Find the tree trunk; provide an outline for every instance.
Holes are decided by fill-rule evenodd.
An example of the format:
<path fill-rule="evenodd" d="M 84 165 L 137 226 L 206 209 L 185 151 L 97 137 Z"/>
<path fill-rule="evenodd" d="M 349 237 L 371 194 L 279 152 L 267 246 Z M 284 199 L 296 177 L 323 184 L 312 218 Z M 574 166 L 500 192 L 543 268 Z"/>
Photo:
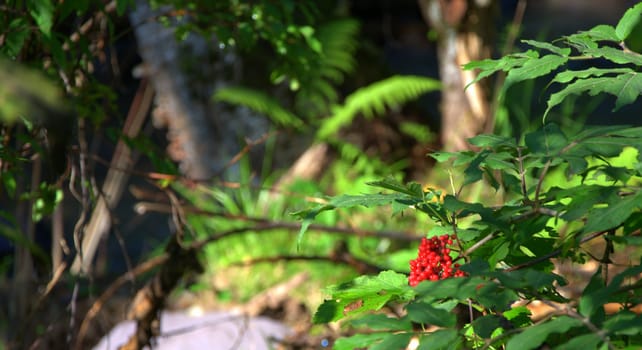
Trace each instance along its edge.
<path fill-rule="evenodd" d="M 418 0 L 425 21 L 438 33 L 438 55 L 440 78 L 443 84 L 441 105 L 442 113 L 441 137 L 443 148 L 448 151 L 464 150 L 468 148 L 467 139 L 484 131 L 492 118 L 489 114 L 489 108 L 485 92 L 480 84 L 473 85 L 464 90 L 465 86 L 473 80 L 475 76 L 471 71 L 462 71 L 462 65 L 471 61 L 489 57 L 489 45 L 492 34 L 494 7 L 495 3 L 490 0 Z"/>

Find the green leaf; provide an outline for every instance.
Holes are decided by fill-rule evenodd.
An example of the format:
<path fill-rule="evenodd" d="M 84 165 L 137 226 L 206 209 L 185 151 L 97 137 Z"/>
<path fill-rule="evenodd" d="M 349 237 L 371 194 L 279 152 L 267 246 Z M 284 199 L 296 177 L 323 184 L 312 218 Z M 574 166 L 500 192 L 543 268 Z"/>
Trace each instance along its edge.
<path fill-rule="evenodd" d="M 333 349 L 338 350 L 354 350 L 354 349 L 366 347 L 376 342 L 380 341 L 390 333 L 372 333 L 370 334 L 356 334 L 352 336 L 348 337 L 344 337 L 337 339 L 334 344 Z"/>
<path fill-rule="evenodd" d="M 51 0 L 30 0 L 28 6 L 30 15 L 34 18 L 38 27 L 45 37 L 51 37 L 51 29 L 53 25 L 53 18 L 54 6 Z"/>
<path fill-rule="evenodd" d="M 411 320 L 407 317 L 399 318 L 393 317 L 389 317 L 384 314 L 370 314 L 362 317 L 358 319 L 351 321 L 351 324 L 356 327 L 367 327 L 368 329 L 379 330 L 400 330 L 411 331 L 413 326 Z"/>
<path fill-rule="evenodd" d="M 532 40 L 521 40 L 521 42 L 534 47 L 536 48 L 548 50 L 561 56 L 567 56 L 571 53 L 571 49 L 569 48 L 561 48 L 552 44 L 547 42 L 543 42 Z"/>
<path fill-rule="evenodd" d="M 598 25 L 587 31 L 581 32 L 590 36 L 597 40 L 601 40 L 617 42 L 620 41 L 618 37 L 614 27 L 607 25 Z"/>
<path fill-rule="evenodd" d="M 551 82 L 563 83 L 567 83 L 573 80 L 578 79 L 582 79 L 590 77 L 599 77 L 608 74 L 634 73 L 636 72 L 629 68 L 600 68 L 592 67 L 587 69 L 578 71 L 570 70 L 563 71 L 557 74 Z"/>
<path fill-rule="evenodd" d="M 603 326 L 604 330 L 605 330 L 612 334 L 625 335 L 635 335 L 639 334 L 640 330 L 640 326 L 642 323 L 642 315 L 637 315 L 629 311 L 621 311 L 615 315 L 604 322 Z"/>
<path fill-rule="evenodd" d="M 386 179 L 377 181 L 367 182 L 368 185 L 382 188 L 391 190 L 396 192 L 403 193 L 415 197 L 421 198 L 423 194 L 422 191 L 421 186 L 407 186 L 402 183 L 391 177 L 387 177 Z"/>
<path fill-rule="evenodd" d="M 490 147 L 495 148 L 501 146 L 507 146 L 512 148 L 516 148 L 516 145 L 514 139 L 509 137 L 491 134 L 482 134 L 471 138 L 467 140 L 471 144 L 478 147 Z"/>
<path fill-rule="evenodd" d="M 313 324 L 320 324 L 332 322 L 340 319 L 343 317 L 341 308 L 338 302 L 334 300 L 325 300 L 317 309 L 313 317 Z"/>
<path fill-rule="evenodd" d="M 544 121 L 547 115 L 553 107 L 557 106 L 570 95 L 578 95 L 587 92 L 589 95 L 594 96 L 600 93 L 608 93 L 617 97 L 614 109 L 614 111 L 622 107 L 635 101 L 642 90 L 642 76 L 638 73 L 626 73 L 611 77 L 600 77 L 583 79 L 579 79 L 568 85 L 558 92 L 551 95 L 547 103 L 547 108 L 543 116 Z"/>
<path fill-rule="evenodd" d="M 214 101 L 225 102 L 231 104 L 245 106 L 259 113 L 264 114 L 277 124 L 286 127 L 292 127 L 298 129 L 302 129 L 304 125 L 300 118 L 299 118 L 281 106 L 280 103 L 270 96 L 260 91 L 241 87 L 224 87 L 218 89 L 213 96 Z"/>
<path fill-rule="evenodd" d="M 402 333 L 392 334 L 390 333 L 382 339 L 382 341 L 374 345 L 369 348 L 371 350 L 380 350 L 401 349 L 405 349 L 407 346 L 410 340 L 414 333 Z"/>
<path fill-rule="evenodd" d="M 530 151 L 536 153 L 541 153 L 548 156 L 557 155 L 562 149 L 568 145 L 568 140 L 566 136 L 557 125 L 552 123 L 545 125 L 541 128 L 535 131 L 525 135 L 525 142 Z"/>
<path fill-rule="evenodd" d="M 532 59 L 527 61 L 520 67 L 509 70 L 504 84 L 502 90 L 502 96 L 510 86 L 518 82 L 529 80 L 548 74 L 567 62 L 569 58 L 556 55 L 547 55 L 537 59 Z"/>
<path fill-rule="evenodd" d="M 344 105 L 334 107 L 331 116 L 323 122 L 317 133 L 317 138 L 322 139 L 326 139 L 334 135 L 344 126 L 349 124 L 357 114 L 361 113 L 367 117 L 383 114 L 387 108 L 393 108 L 415 99 L 428 92 L 439 90 L 441 86 L 440 82 L 436 80 L 419 76 L 393 76 L 357 90 L 346 98 Z"/>
<path fill-rule="evenodd" d="M 569 341 L 558 346 L 554 349 L 598 349 L 598 344 L 603 340 L 598 334 L 594 333 L 589 333 L 587 334 L 577 336 L 573 336 Z"/>
<path fill-rule="evenodd" d="M 624 51 L 620 49 L 615 48 L 606 46 L 607 47 L 592 48 L 584 50 L 584 54 L 591 55 L 595 57 L 602 57 L 615 63 L 622 64 L 634 64 L 638 66 L 642 66 L 642 56 L 636 53 L 632 52 Z"/>
<path fill-rule="evenodd" d="M 566 316 L 561 316 L 547 322 L 528 327 L 522 332 L 511 338 L 506 345 L 506 350 L 528 350 L 538 348 L 548 337 L 551 333 L 564 333 L 573 328 L 582 326 L 582 321 Z"/>
<path fill-rule="evenodd" d="M 116 9 L 118 16 L 122 16 L 126 13 L 125 12 L 130 5 L 133 5 L 133 0 L 117 0 L 116 3 Z"/>
<path fill-rule="evenodd" d="M 410 300 L 415 295 L 413 288 L 408 285 L 407 275 L 391 271 L 384 271 L 375 276 L 359 276 L 350 282 L 339 285 L 329 287 L 328 291 L 332 298 L 331 300 L 326 300 L 319 308 L 314 317 L 314 321 L 318 323 L 324 323 L 338 320 L 347 316 L 354 316 L 368 311 L 381 309 L 386 303 L 392 300 Z"/>
<path fill-rule="evenodd" d="M 471 85 L 476 83 L 482 79 L 487 77 L 501 70 L 505 71 L 509 71 L 516 67 L 521 66 L 533 58 L 538 58 L 539 54 L 534 51 L 530 50 L 524 53 L 505 56 L 497 60 L 487 59 L 479 61 L 474 61 L 467 63 L 462 67 L 466 70 L 480 69 L 479 73 L 473 81 L 466 85 L 466 88 Z"/>
<path fill-rule="evenodd" d="M 636 210 L 642 207 L 642 191 L 632 195 L 622 197 L 614 196 L 609 199 L 608 207 L 604 208 L 596 208 L 590 211 L 588 215 L 588 219 L 586 225 L 582 231 L 586 233 L 598 232 L 618 227 Z"/>
<path fill-rule="evenodd" d="M 405 306 L 408 313 L 408 317 L 413 321 L 420 324 L 431 325 L 442 327 L 454 327 L 456 323 L 456 319 L 455 315 L 447 310 L 436 308 L 429 304 L 424 302 L 416 302 Z"/>
<path fill-rule="evenodd" d="M 587 285 L 582 292 L 582 295 L 579 302 L 578 309 L 581 314 L 587 317 L 594 317 L 596 312 L 604 314 L 603 305 L 608 301 L 608 293 L 601 292 L 602 288 L 606 285 L 602 277 L 602 268 L 600 267 L 593 275 Z"/>
<path fill-rule="evenodd" d="M 493 332 L 498 328 L 502 327 L 502 321 L 500 317 L 496 315 L 487 315 L 476 319 L 471 323 L 477 335 L 483 338 L 490 338 Z"/>
<path fill-rule="evenodd" d="M 639 3 L 627 10 L 616 26 L 615 31 L 620 41 L 623 41 L 628 38 L 633 29 L 638 23 L 642 14 L 642 3 Z"/>
<path fill-rule="evenodd" d="M 459 336 L 456 330 L 452 329 L 442 329 L 436 331 L 420 337 L 420 344 L 417 350 L 438 350 L 453 349 L 457 349 L 460 342 Z"/>

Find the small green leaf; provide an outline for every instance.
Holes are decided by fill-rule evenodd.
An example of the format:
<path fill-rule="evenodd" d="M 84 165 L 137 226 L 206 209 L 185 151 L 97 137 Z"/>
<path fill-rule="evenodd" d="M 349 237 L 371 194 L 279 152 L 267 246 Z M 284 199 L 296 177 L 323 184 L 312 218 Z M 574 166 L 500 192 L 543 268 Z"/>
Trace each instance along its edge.
<path fill-rule="evenodd" d="M 525 328 L 523 332 L 511 338 L 506 345 L 506 350 L 528 350 L 538 348 L 548 337 L 551 333 L 564 333 L 571 329 L 582 325 L 582 321 L 566 316 L 561 316 L 550 321 Z"/>
<path fill-rule="evenodd" d="M 642 3 L 639 3 L 627 10 L 616 26 L 615 31 L 620 41 L 623 41 L 628 38 L 629 35 L 640 20 L 640 18 L 642 15 Z"/>
<path fill-rule="evenodd" d="M 571 50 L 570 48 L 561 48 L 552 44 L 547 42 L 543 42 L 532 40 L 520 40 L 524 43 L 528 45 L 532 46 L 536 48 L 548 50 L 561 56 L 567 56 L 570 54 Z"/>
<path fill-rule="evenodd" d="M 53 25 L 53 18 L 54 6 L 51 0 L 30 0 L 28 6 L 30 15 L 34 18 L 38 27 L 45 37 L 49 37 L 51 34 L 51 29 Z"/>

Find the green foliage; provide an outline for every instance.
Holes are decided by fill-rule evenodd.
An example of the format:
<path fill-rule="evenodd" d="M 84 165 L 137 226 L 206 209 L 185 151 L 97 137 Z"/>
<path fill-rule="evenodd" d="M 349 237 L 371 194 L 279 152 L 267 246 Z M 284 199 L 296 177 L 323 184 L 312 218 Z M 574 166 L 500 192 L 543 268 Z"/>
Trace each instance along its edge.
<path fill-rule="evenodd" d="M 275 2 L 264 0 L 249 3 L 229 0 L 197 2 L 182 0 L 156 0 L 151 2 L 153 6 L 172 5 L 173 11 L 162 16 L 161 21 L 178 24 L 176 34 L 178 38 L 185 38 L 191 31 L 210 37 L 214 34 L 222 47 L 236 48 L 248 52 L 257 48 L 261 43 L 266 42 L 277 59 L 271 61 L 271 81 L 277 84 L 288 80 L 291 90 L 298 90 L 304 77 L 316 68 L 315 64 L 322 53 L 322 45 L 316 35 L 314 25 L 320 14 L 315 2 L 290 0 Z M 185 16 L 189 16 L 190 21 L 180 21 Z"/>
<path fill-rule="evenodd" d="M 299 129 L 304 125 L 301 120 L 283 107 L 271 97 L 260 91 L 239 87 L 225 87 L 217 90 L 213 96 L 216 101 L 224 102 L 236 105 L 242 105 L 267 116 L 276 124 L 285 127 L 291 127 Z"/>
<path fill-rule="evenodd" d="M 317 311 L 315 322 L 343 321 L 358 333 L 336 341 L 336 348 L 404 348 L 411 337 L 418 336 L 420 349 L 451 349 L 478 348 L 535 349 L 544 346 L 555 349 L 586 348 L 636 348 L 641 346 L 639 317 L 626 308 L 642 302 L 639 277 L 642 270 L 638 261 L 608 279 L 604 279 L 604 269 L 610 267 L 612 255 L 621 242 L 632 248 L 642 244 L 637 238 L 642 210 L 642 128 L 627 126 L 592 126 L 568 131 L 553 123 L 547 123 L 517 139 L 496 135 L 479 135 L 468 140 L 477 151 L 435 152 L 430 156 L 462 173 L 451 178 L 452 195 L 430 190 L 416 183 L 404 184 L 391 178 L 368 183 L 379 190 L 375 193 L 345 194 L 329 198 L 325 204 L 293 213 L 303 221 L 300 239 L 318 214 L 342 208 L 390 206 L 396 216 L 412 211 L 427 215 L 436 225 L 426 236 L 456 233 L 457 239 L 450 255 L 463 263 L 464 277 L 422 282 L 413 289 L 398 272 L 385 271 L 376 276 L 363 276 L 328 289 L 328 297 Z M 642 5 L 637 5 L 626 13 L 616 27 L 600 26 L 553 43 L 526 41 L 534 50 L 493 60 L 470 63 L 467 68 L 480 68 L 479 80 L 501 70 L 508 71 L 505 90 L 513 84 L 543 76 L 555 71 L 572 59 L 572 51 L 591 58 L 602 57 L 621 67 L 558 71 L 552 81 L 562 86 L 560 91 L 550 96 L 546 113 L 574 93 L 615 94 L 617 108 L 636 99 L 641 90 L 636 86 L 639 55 L 625 49 L 614 49 L 611 44 L 624 42 L 640 19 Z M 554 258 L 581 262 L 592 259 L 601 264 L 575 303 L 560 294 L 558 288 L 566 283 L 564 277 L 552 274 Z M 531 319 L 527 308 L 512 306 L 519 300 L 540 300 L 553 306 L 556 312 L 538 322 Z M 485 185 L 501 198 L 498 206 L 478 197 L 467 198 L 466 193 L 479 184 Z M 583 245 L 601 240 L 605 248 L 601 254 L 587 253 Z M 386 304 L 395 309 L 404 308 L 397 318 L 377 314 Z M 612 302 L 623 305 L 622 309 L 612 314 L 605 314 L 604 305 Z M 437 331 L 423 332 L 407 323 L 440 327 Z M 359 333 L 363 326 L 371 326 L 372 332 Z M 542 49 L 553 54 L 541 54 Z"/>
<path fill-rule="evenodd" d="M 12 123 L 21 118 L 34 122 L 42 122 L 52 115 L 58 115 L 66 113 L 66 107 L 63 101 L 61 92 L 57 86 L 37 71 L 23 67 L 17 63 L 12 63 L 0 58 L 0 79 L 3 83 L 0 87 L 0 121 L 7 123 Z"/>
<path fill-rule="evenodd" d="M 440 89 L 440 83 L 434 79 L 416 76 L 394 76 L 359 89 L 347 97 L 343 105 L 334 107 L 331 115 L 323 124 L 317 132 L 317 137 L 321 139 L 325 139 L 330 137 L 338 132 L 340 128 L 350 123 L 356 115 L 360 113 L 367 117 L 371 117 L 377 114 L 382 114 L 388 108 L 395 108 L 428 92 L 435 91 Z"/>
<path fill-rule="evenodd" d="M 526 40 L 522 42 L 534 48 L 525 52 L 505 56 L 497 60 L 485 60 L 466 64 L 464 69 L 479 69 L 479 74 L 472 84 L 499 71 L 509 72 L 499 98 L 503 99 L 508 88 L 516 83 L 548 75 L 557 71 L 548 84 L 562 84 L 561 89 L 549 95 L 546 110 L 542 117 L 544 121 L 551 110 L 570 96 L 586 93 L 592 96 L 604 93 L 616 96 L 614 111 L 635 101 L 642 90 L 642 78 L 639 71 L 642 61 L 640 53 L 634 52 L 627 48 L 625 43 L 635 26 L 639 24 L 642 11 L 642 5 L 638 4 L 629 9 L 615 27 L 604 25 L 599 25 L 589 30 L 563 37 L 552 43 Z M 578 70 L 560 69 L 571 60 L 594 60 L 603 58 L 611 63 L 611 68 L 593 68 Z"/>

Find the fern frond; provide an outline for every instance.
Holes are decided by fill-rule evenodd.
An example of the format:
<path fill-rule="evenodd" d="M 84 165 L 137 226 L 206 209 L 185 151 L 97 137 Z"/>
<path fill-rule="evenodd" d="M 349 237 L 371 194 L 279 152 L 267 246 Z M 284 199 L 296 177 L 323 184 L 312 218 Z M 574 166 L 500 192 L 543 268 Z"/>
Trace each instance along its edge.
<path fill-rule="evenodd" d="M 361 113 L 367 117 L 371 117 L 376 114 L 383 114 L 387 108 L 394 108 L 417 98 L 425 93 L 441 89 L 439 81 L 429 78 L 418 76 L 394 76 L 357 90 L 348 97 L 343 105 L 333 107 L 331 117 L 324 121 L 317 133 L 318 139 L 325 139 L 334 134 L 342 127 L 350 123 L 357 114 Z"/>
<path fill-rule="evenodd" d="M 272 97 L 260 91 L 242 87 L 225 87 L 217 90 L 213 97 L 215 101 L 221 102 L 225 102 L 230 104 L 244 106 L 254 111 L 265 115 L 276 124 L 286 127 L 301 129 L 304 125 L 300 118 L 295 115 L 281 106 L 279 102 Z"/>
<path fill-rule="evenodd" d="M 358 43 L 357 36 L 359 29 L 358 21 L 351 19 L 342 19 L 323 24 L 317 29 L 316 36 L 322 46 L 322 53 L 306 80 L 302 82 L 300 90 L 296 97 L 296 109 L 309 116 L 316 116 L 328 113 L 327 106 L 337 102 L 338 96 L 334 85 L 342 83 L 346 75 L 352 72 L 356 65 L 354 56 Z"/>
<path fill-rule="evenodd" d="M 321 77 L 330 79 L 336 83 L 342 83 L 344 75 L 353 71 L 355 66 L 354 53 L 358 45 L 357 36 L 359 29 L 359 25 L 358 21 L 351 19 L 342 19 L 326 23 L 319 28 L 317 38 L 321 43 L 323 48 L 321 65 L 320 69 Z"/>

